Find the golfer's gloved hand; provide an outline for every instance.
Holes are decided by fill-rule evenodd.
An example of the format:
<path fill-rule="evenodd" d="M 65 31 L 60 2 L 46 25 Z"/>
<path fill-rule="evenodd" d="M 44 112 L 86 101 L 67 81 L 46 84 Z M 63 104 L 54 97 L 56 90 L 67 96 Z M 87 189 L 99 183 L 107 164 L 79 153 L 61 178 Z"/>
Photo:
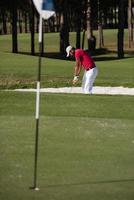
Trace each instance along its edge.
<path fill-rule="evenodd" d="M 73 82 L 73 86 L 74 85 L 78 82 L 79 78 L 80 77 L 75 75 L 72 82 Z"/>

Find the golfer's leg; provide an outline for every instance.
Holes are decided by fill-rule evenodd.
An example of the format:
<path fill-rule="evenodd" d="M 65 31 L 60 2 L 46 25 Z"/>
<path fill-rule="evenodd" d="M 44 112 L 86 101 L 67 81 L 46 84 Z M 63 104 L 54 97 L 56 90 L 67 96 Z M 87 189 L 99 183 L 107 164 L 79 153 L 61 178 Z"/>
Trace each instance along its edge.
<path fill-rule="evenodd" d="M 89 93 L 92 94 L 93 84 L 95 80 L 98 73 L 98 69 L 96 67 L 92 69 L 90 74 L 89 75 L 88 80 L 89 78 Z"/>
<path fill-rule="evenodd" d="M 86 71 L 84 75 L 83 89 L 83 91 L 85 94 L 89 94 L 89 75 L 90 77 L 89 73 L 90 75 L 89 71 Z"/>
<path fill-rule="evenodd" d="M 85 71 L 83 78 L 82 85 L 83 93 L 88 94 L 92 94 L 92 92 L 93 84 L 98 73 L 98 69 L 96 67 L 88 71 Z"/>
<path fill-rule="evenodd" d="M 85 71 L 83 76 L 82 83 L 82 92 L 85 93 L 85 88 L 86 76 L 86 71 Z"/>

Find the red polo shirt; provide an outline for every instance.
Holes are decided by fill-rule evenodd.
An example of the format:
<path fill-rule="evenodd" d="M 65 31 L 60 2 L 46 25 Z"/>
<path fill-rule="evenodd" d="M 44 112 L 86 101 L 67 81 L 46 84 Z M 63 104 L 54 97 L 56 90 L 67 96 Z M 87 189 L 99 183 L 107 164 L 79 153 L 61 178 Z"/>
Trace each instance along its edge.
<path fill-rule="evenodd" d="M 94 67 L 95 65 L 94 61 L 93 60 L 87 52 L 81 49 L 76 49 L 75 52 L 75 59 L 80 59 L 81 65 L 82 65 L 84 69 L 89 69 L 90 67 L 90 69 Z"/>

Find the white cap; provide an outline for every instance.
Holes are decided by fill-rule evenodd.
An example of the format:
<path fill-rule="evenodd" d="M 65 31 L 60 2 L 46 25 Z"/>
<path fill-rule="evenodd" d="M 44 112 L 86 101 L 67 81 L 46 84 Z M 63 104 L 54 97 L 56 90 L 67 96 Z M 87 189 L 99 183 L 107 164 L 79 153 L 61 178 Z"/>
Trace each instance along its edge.
<path fill-rule="evenodd" d="M 72 46 L 68 46 L 66 49 L 67 55 L 66 57 L 69 57 L 70 50 L 72 49 Z"/>

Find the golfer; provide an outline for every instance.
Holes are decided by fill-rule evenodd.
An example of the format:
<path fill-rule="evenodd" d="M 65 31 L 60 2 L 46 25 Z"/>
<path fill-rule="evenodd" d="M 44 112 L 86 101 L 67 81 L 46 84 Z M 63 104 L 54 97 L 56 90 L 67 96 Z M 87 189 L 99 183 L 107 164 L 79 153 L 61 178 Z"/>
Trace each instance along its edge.
<path fill-rule="evenodd" d="M 74 47 L 70 46 L 69 45 L 66 49 L 67 57 L 75 57 L 76 63 L 74 68 L 74 72 L 73 85 L 74 85 L 78 82 L 80 73 L 82 68 L 84 69 L 84 73 L 82 83 L 82 90 L 84 94 L 92 94 L 92 92 L 93 84 L 95 80 L 98 73 L 98 70 L 93 60 L 87 52 L 82 49 L 75 49 Z"/>

